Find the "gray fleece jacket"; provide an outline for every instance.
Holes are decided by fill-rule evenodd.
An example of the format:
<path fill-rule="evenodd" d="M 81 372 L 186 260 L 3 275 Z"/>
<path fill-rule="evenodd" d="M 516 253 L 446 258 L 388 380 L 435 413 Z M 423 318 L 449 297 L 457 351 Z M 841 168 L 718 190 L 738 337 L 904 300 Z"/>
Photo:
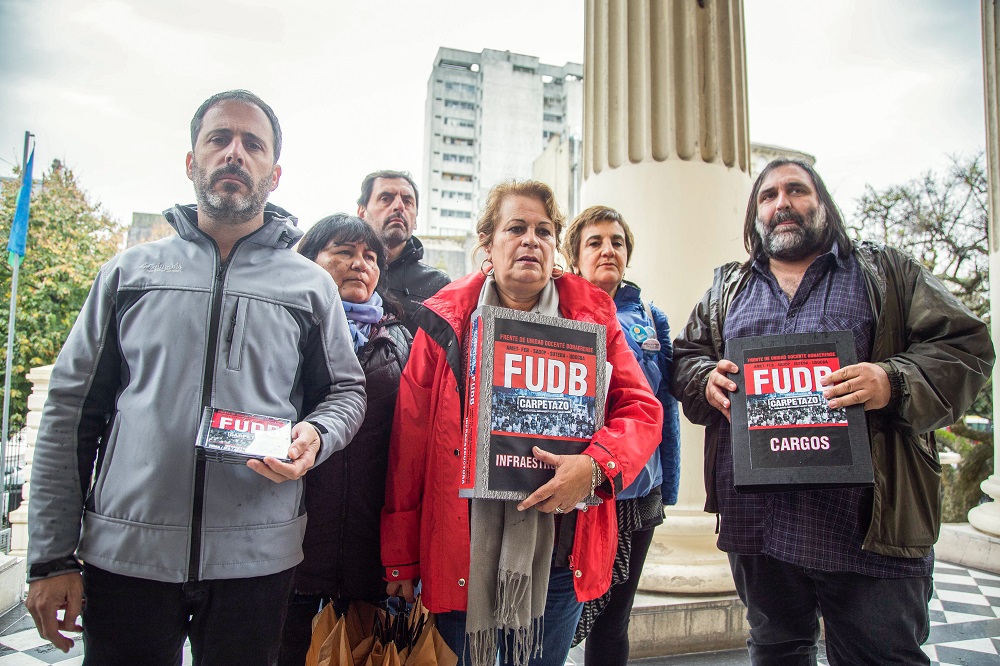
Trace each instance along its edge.
<path fill-rule="evenodd" d="M 322 445 L 317 464 L 352 440 L 365 412 L 364 376 L 355 355 L 336 285 L 325 271 L 290 249 L 302 234 L 286 211 L 268 204 L 263 227 L 239 241 L 223 264 L 215 242 L 198 229 L 195 206 L 177 206 L 164 213 L 179 235 L 126 250 L 103 266 L 55 365 L 37 439 L 30 485 L 28 562 L 29 581 L 79 568 L 78 559 L 110 572 L 166 582 L 254 577 L 290 569 L 302 559 L 301 545 L 306 522 L 302 480 L 276 484 L 244 466 L 196 460 L 194 442 L 203 407 L 211 406 L 313 423 L 321 433 Z"/>

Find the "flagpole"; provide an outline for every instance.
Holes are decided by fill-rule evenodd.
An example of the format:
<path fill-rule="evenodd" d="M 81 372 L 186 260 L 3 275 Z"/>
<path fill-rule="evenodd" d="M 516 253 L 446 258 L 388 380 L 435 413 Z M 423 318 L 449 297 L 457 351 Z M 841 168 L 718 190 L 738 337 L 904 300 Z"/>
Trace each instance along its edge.
<path fill-rule="evenodd" d="M 8 328 L 8 335 L 6 353 L 6 367 L 4 389 L 2 428 L 2 439 L 0 439 L 0 460 L 3 466 L 3 481 L 4 491 L 6 491 L 7 471 L 7 453 L 9 430 L 9 421 L 10 399 L 16 305 L 16 298 L 19 275 L 19 267 L 24 257 L 18 257 L 13 263 Z M 30 177 L 27 170 L 30 140 L 33 135 L 25 130 L 24 148 L 21 173 L 22 187 L 25 178 Z M 5 521 L 9 502 L 4 492 L 4 504 L 2 511 Z"/>

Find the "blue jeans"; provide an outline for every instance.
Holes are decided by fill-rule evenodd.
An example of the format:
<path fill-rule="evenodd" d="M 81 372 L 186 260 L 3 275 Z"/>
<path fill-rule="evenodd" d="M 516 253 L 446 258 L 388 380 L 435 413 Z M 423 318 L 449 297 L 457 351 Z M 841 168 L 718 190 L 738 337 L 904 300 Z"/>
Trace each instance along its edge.
<path fill-rule="evenodd" d="M 907 665 L 929 664 L 929 657 L 919 648 L 929 635 L 928 603 L 932 593 L 931 577 L 878 578 L 847 572 L 826 572 L 785 563 L 765 555 L 741 555 L 729 553 L 729 558 L 738 594 L 747 607 L 747 618 L 750 625 L 749 652 L 753 665 L 811 666 L 817 663 L 817 646 L 820 633 L 819 619 L 822 614 L 826 635 L 826 651 L 830 666 Z"/>
<path fill-rule="evenodd" d="M 529 666 L 562 666 L 567 658 L 578 621 L 582 612 L 583 604 L 577 601 L 573 584 L 573 572 L 567 568 L 552 568 L 550 572 L 544 614 L 543 644 L 541 658 L 534 654 L 529 661 Z M 437 627 L 445 642 L 460 657 L 458 666 L 468 666 L 470 659 L 465 635 L 466 611 L 453 611 L 436 615 Z M 501 666 L 508 666 L 513 662 L 506 659 L 500 661 Z"/>

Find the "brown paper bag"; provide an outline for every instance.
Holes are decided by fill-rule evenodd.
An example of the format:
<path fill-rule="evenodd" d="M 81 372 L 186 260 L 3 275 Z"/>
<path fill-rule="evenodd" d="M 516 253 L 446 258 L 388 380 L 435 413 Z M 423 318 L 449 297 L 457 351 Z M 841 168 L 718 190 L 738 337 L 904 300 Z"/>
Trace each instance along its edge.
<path fill-rule="evenodd" d="M 394 642 L 390 642 L 385 646 L 376 640 L 374 647 L 365 663 L 365 666 L 402 666 L 400 661 L 398 652 Z"/>
<path fill-rule="evenodd" d="M 355 666 L 347 636 L 345 617 L 341 617 L 337 621 L 332 632 L 320 648 L 318 662 L 318 666 Z"/>
<path fill-rule="evenodd" d="M 363 666 L 374 647 L 375 639 L 373 635 L 368 635 L 352 650 L 352 657 L 354 661 L 354 666 Z"/>
<path fill-rule="evenodd" d="M 445 642 L 433 622 L 428 622 L 424 626 L 420 635 L 405 659 L 404 666 L 457 666 L 458 657 Z"/>
<path fill-rule="evenodd" d="M 345 617 L 347 625 L 347 635 L 352 651 L 359 646 L 364 639 L 371 636 L 376 615 L 384 619 L 385 611 L 372 604 L 362 601 L 351 601 Z"/>
<path fill-rule="evenodd" d="M 313 628 L 310 646 L 306 656 L 305 666 L 318 666 L 319 655 L 320 649 L 332 632 L 337 620 L 333 608 L 332 604 L 328 604 L 313 618 L 312 625 Z"/>

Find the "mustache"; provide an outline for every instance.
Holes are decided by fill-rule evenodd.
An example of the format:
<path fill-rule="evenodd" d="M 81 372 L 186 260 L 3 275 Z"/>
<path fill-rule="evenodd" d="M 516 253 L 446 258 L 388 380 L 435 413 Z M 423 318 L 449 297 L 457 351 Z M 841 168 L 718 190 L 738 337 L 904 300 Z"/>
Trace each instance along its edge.
<path fill-rule="evenodd" d="M 251 186 L 251 178 L 248 172 L 236 164 L 230 164 L 220 168 L 212 173 L 210 182 L 214 185 L 218 180 L 225 176 L 235 176 L 240 179 L 243 183 L 249 187 Z"/>
<path fill-rule="evenodd" d="M 792 210 L 785 210 L 774 213 L 768 226 L 771 229 L 784 222 L 794 222 L 800 226 L 804 226 L 805 221 L 802 215 Z"/>

